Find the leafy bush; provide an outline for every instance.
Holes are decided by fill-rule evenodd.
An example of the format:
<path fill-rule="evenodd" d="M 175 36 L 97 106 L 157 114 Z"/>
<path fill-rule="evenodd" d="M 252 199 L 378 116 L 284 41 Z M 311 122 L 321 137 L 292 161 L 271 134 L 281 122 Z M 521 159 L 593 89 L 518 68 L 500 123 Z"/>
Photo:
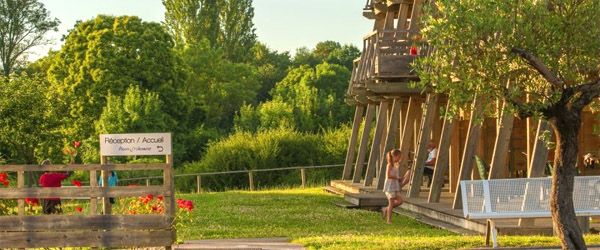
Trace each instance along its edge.
<path fill-rule="evenodd" d="M 286 128 L 280 128 L 253 133 L 239 131 L 220 141 L 211 143 L 201 161 L 184 165 L 180 173 L 197 173 L 265 169 L 286 167 L 337 164 L 343 164 L 350 130 L 346 125 L 339 129 L 329 129 L 318 134 L 302 133 Z M 202 185 L 204 189 L 219 190 L 243 188 L 248 188 L 248 177 L 245 173 L 235 174 L 203 176 Z M 258 172 L 254 173 L 254 184 L 258 187 L 287 185 L 301 182 L 299 170 L 280 171 Z M 307 183 L 321 183 L 340 176 L 342 168 L 328 168 L 326 169 L 307 169 Z M 178 178 L 176 182 L 178 190 L 187 191 L 195 190 L 195 178 Z"/>

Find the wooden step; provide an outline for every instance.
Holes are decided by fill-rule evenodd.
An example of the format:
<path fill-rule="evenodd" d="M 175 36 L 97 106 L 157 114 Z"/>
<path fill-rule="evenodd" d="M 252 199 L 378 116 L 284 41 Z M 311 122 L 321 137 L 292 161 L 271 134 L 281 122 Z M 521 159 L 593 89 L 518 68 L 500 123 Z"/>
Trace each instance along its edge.
<path fill-rule="evenodd" d="M 338 201 L 334 201 L 333 204 L 339 207 L 351 209 L 356 209 L 361 208 L 358 205 L 352 204 L 344 200 L 340 200 Z"/>
<path fill-rule="evenodd" d="M 330 186 L 326 186 L 322 188 L 325 192 L 331 193 L 337 195 L 344 195 L 345 192 L 343 190 Z"/>
<path fill-rule="evenodd" d="M 443 221 L 433 219 L 426 216 L 408 211 L 400 208 L 394 209 L 394 213 L 398 214 L 414 219 L 419 222 L 438 228 L 453 232 L 462 235 L 479 235 L 479 232 L 465 229 L 459 226 L 454 225 Z"/>
<path fill-rule="evenodd" d="M 388 204 L 386 196 L 383 192 L 377 193 L 371 193 L 367 194 L 363 193 L 346 193 L 343 198 L 348 202 L 358 206 L 362 208 L 365 207 L 380 207 L 385 206 Z"/>
<path fill-rule="evenodd" d="M 409 211 L 423 215 L 433 219 L 441 221 L 457 226 L 461 227 L 465 229 L 478 232 L 485 235 L 486 229 L 486 224 L 475 221 L 470 220 L 447 213 L 439 211 L 408 202 L 404 202 L 400 207 Z"/>

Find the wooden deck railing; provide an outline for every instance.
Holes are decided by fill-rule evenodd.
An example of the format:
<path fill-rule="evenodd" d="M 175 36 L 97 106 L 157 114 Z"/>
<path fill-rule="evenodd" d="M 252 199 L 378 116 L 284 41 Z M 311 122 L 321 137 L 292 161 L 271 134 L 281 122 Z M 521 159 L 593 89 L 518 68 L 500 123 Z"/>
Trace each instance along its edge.
<path fill-rule="evenodd" d="M 0 216 L 0 246 L 8 248 L 72 247 L 131 247 L 170 246 L 176 238 L 176 233 L 173 228 L 172 224 L 175 212 L 173 172 L 172 163 L 162 164 L 102 165 L 4 165 L 0 167 L 3 172 L 17 172 L 18 183 L 16 188 L 0 188 L 0 199 L 18 199 L 18 216 Z M 97 198 L 116 197 L 131 197 L 144 196 L 149 194 L 163 196 L 165 214 L 125 215 L 110 215 L 110 209 L 104 210 L 104 214 L 98 214 Z M 76 197 L 90 197 L 90 206 L 89 215 L 26 215 L 24 207 L 24 198 L 63 197 Z M 91 185 L 74 188 L 46 188 L 24 187 L 24 172 L 53 171 L 90 171 Z M 140 170 L 163 170 L 163 185 L 144 187 L 110 187 L 106 186 L 107 181 L 103 181 L 103 186 L 97 186 L 96 171 L 109 171 L 111 170 L 127 171 Z M 103 204 L 103 207 L 110 207 L 110 204 Z"/>
<path fill-rule="evenodd" d="M 366 35 L 363 39 L 363 48 L 361 56 L 351 79 L 352 84 L 359 86 L 367 81 L 384 79 L 409 78 L 416 78 L 416 74 L 412 70 L 410 66 L 414 59 L 420 56 L 425 56 L 430 52 L 427 44 L 412 42 L 412 38 L 419 35 L 419 32 L 415 31 L 382 30 L 384 31 L 374 31 Z M 411 55 L 410 50 L 412 45 L 416 45 L 418 51 L 418 55 Z"/>

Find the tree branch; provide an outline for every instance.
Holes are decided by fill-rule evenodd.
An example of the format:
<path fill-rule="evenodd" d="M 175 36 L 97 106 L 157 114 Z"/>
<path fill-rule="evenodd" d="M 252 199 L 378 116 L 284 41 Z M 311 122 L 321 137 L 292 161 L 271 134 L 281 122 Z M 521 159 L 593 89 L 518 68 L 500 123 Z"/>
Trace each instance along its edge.
<path fill-rule="evenodd" d="M 573 88 L 574 92 L 579 92 L 582 94 L 573 102 L 572 107 L 578 110 L 581 110 L 586 106 L 595 98 L 599 96 L 600 96 L 600 79 L 599 79 L 594 82 L 592 82 L 574 87 Z"/>
<path fill-rule="evenodd" d="M 550 71 L 544 64 L 541 60 L 534 56 L 526 52 L 525 50 L 513 47 L 510 52 L 517 54 L 522 58 L 531 66 L 535 69 L 550 83 L 557 88 L 562 89 L 565 81 L 560 80 L 557 75 Z"/>

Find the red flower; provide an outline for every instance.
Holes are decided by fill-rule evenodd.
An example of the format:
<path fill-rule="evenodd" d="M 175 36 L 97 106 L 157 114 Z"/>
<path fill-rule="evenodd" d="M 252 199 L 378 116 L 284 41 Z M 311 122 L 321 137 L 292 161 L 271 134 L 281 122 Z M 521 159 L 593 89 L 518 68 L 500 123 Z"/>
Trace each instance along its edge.
<path fill-rule="evenodd" d="M 132 214 L 137 214 L 137 212 L 136 211 L 132 211 Z"/>
<path fill-rule="evenodd" d="M 80 206 L 78 206 L 77 209 L 78 212 L 82 212 L 82 207 Z"/>
<path fill-rule="evenodd" d="M 152 194 L 148 194 L 147 197 L 150 201 L 151 200 L 154 198 L 154 195 Z"/>
<path fill-rule="evenodd" d="M 157 196 L 157 198 L 160 202 L 161 201 L 163 200 L 163 196 Z"/>
<path fill-rule="evenodd" d="M 417 48 L 415 46 L 411 46 L 410 51 L 410 55 L 417 55 Z"/>
<path fill-rule="evenodd" d="M 36 206 L 34 205 L 38 205 L 40 204 L 38 199 L 36 198 L 25 198 L 25 202 L 29 205 Z"/>
<path fill-rule="evenodd" d="M 78 141 L 74 141 L 74 147 L 77 148 L 79 147 L 81 143 Z"/>
<path fill-rule="evenodd" d="M 132 187 L 136 187 L 139 185 L 137 184 L 130 184 L 127 186 Z"/>
<path fill-rule="evenodd" d="M 8 183 L 7 177 L 8 177 L 6 172 L 2 172 L 4 173 L 0 173 L 0 182 L 2 182 L 4 186 L 8 186 L 9 182 Z"/>
<path fill-rule="evenodd" d="M 158 209 L 156 205 L 154 207 L 153 205 L 151 209 L 154 211 L 158 211 L 156 210 Z"/>
<path fill-rule="evenodd" d="M 188 209 L 186 210 L 190 211 L 194 209 L 194 205 L 192 201 L 190 200 L 188 200 L 178 199 L 177 202 L 178 207 L 181 209 Z"/>
<path fill-rule="evenodd" d="M 80 187 L 82 186 L 81 181 L 75 180 L 72 181 L 72 182 L 75 186 Z"/>

